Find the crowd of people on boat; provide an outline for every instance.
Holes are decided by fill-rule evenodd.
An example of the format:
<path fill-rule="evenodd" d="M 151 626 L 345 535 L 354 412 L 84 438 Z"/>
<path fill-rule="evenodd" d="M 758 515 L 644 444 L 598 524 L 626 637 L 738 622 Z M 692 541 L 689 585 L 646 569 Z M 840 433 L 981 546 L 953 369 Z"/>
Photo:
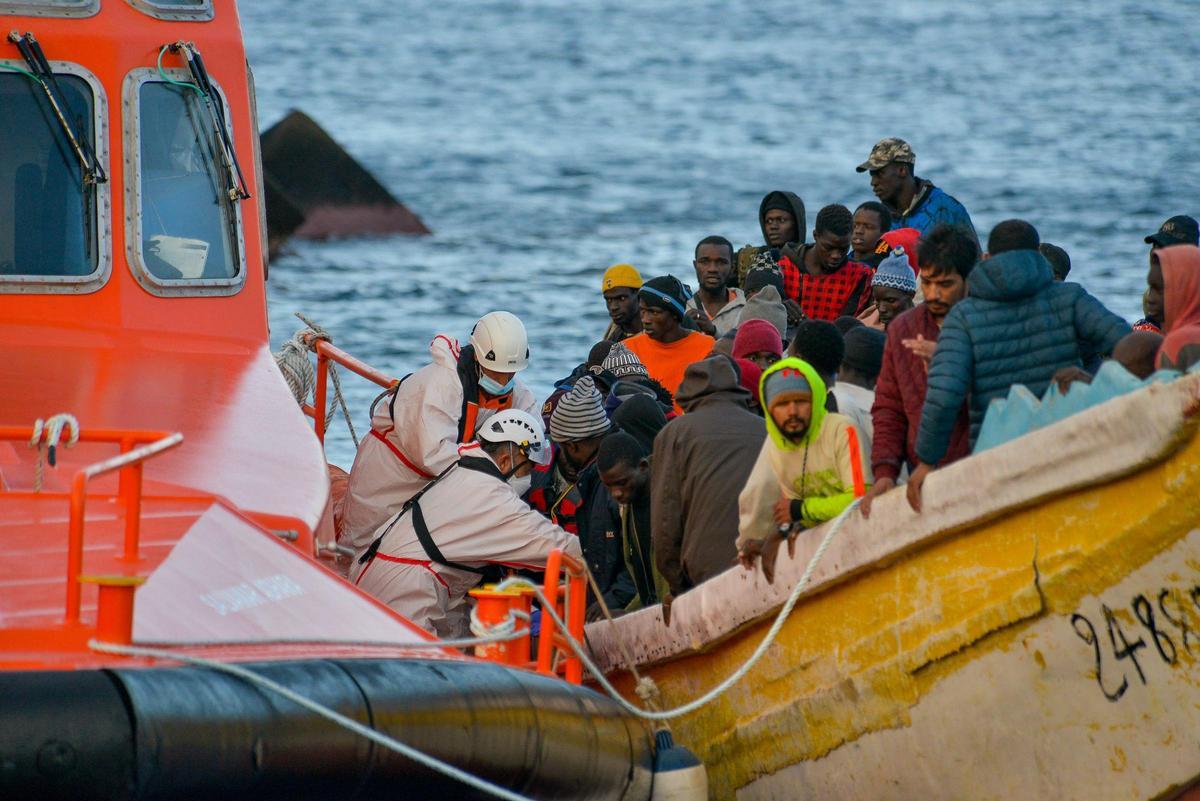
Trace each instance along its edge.
<path fill-rule="evenodd" d="M 594 581 L 589 620 L 661 603 L 667 623 L 673 598 L 739 563 L 772 578 L 779 547 L 860 502 L 858 512 L 869 519 L 874 499 L 901 484 L 918 513 L 927 474 L 970 454 L 990 403 L 1021 384 L 1035 394 L 1090 378 L 1109 360 L 1143 380 L 1159 369 L 1184 371 L 1200 360 L 1200 231 L 1194 218 L 1176 214 L 1150 235 L 1142 318 L 1131 325 L 1069 278 L 1071 260 L 1064 248 L 1042 241 L 1033 223 L 1016 219 L 1000 222 L 982 242 L 964 205 L 915 171 L 916 157 L 908 143 L 891 137 L 876 144 L 862 165 L 877 201 L 821 207 L 809 232 L 804 201 L 795 192 L 771 191 L 757 209 L 764 242 L 739 248 L 717 234 L 699 240 L 693 254 L 696 291 L 670 275 L 645 277 L 631 264 L 603 269 L 598 285 L 612 323 L 581 362 L 541 404 L 518 377 L 533 357 L 522 321 L 505 310 L 481 316 L 465 344 L 446 334 L 433 338 L 430 363 L 409 375 L 373 407 L 370 434 L 362 440 L 336 513 L 340 541 L 356 550 L 350 577 L 359 587 L 440 637 L 460 637 L 468 632 L 469 590 L 508 571 L 540 571 L 554 548 L 585 561 Z"/>

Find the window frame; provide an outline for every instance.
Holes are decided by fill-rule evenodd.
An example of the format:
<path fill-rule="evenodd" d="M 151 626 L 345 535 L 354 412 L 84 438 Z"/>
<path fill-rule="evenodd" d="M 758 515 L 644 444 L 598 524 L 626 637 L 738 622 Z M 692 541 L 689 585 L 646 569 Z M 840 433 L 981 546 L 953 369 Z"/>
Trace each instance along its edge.
<path fill-rule="evenodd" d="M 29 275 L 14 275 L 0 274 L 0 294 L 88 294 L 98 291 L 106 284 L 112 271 L 113 252 L 112 237 L 111 180 L 95 186 L 96 208 L 96 263 L 94 271 L 85 276 Z M 50 60 L 49 65 L 55 75 L 68 75 L 85 80 L 92 92 L 93 130 L 95 134 L 92 149 L 97 159 L 111 176 L 109 152 L 108 103 L 103 85 L 96 75 L 81 65 L 73 62 Z M 0 59 L 0 63 L 26 68 L 25 62 L 13 59 Z"/>
<path fill-rule="evenodd" d="M 46 0 L 25 0 L 21 2 L 0 2 L 0 16 L 15 16 L 69 18 L 84 18 L 96 15 L 100 9 L 100 0 L 84 0 L 68 4 Z"/>
<path fill-rule="evenodd" d="M 205 0 L 200 6 L 163 2 L 156 2 L 156 0 L 125 0 L 129 5 L 144 15 L 160 20 L 177 21 L 195 21 L 202 22 L 211 21 L 215 15 L 212 0 Z"/>
<path fill-rule="evenodd" d="M 124 80 L 122 93 L 125 116 L 124 135 L 124 165 L 126 237 L 126 254 L 129 267 L 138 283 L 151 294 L 162 297 L 186 297 L 229 296 L 239 293 L 247 279 L 246 249 L 241 199 L 234 206 L 236 234 L 235 239 L 237 274 L 230 278 L 164 280 L 155 276 L 142 257 L 142 190 L 140 89 L 146 83 L 166 83 L 155 67 L 130 70 Z M 214 79 L 213 84 L 217 91 L 225 113 L 226 128 L 233 142 L 232 114 L 222 87 Z M 163 72 L 174 80 L 191 82 L 191 72 L 181 68 L 164 68 Z"/>

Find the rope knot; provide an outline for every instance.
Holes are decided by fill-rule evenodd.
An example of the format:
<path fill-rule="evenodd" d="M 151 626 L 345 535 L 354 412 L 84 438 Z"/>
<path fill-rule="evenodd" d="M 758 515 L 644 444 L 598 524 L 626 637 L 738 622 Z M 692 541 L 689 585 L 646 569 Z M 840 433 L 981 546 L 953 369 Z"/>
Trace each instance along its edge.
<path fill-rule="evenodd" d="M 635 690 L 636 694 L 645 704 L 649 705 L 660 696 L 660 691 L 652 677 L 648 676 L 641 676 L 638 680 Z"/>
<path fill-rule="evenodd" d="M 40 492 L 42 488 L 44 468 L 43 463 L 43 451 L 50 466 L 56 467 L 57 447 L 62 444 L 69 448 L 74 446 L 79 441 L 79 425 L 77 419 L 69 413 L 62 413 L 51 416 L 48 420 L 37 419 L 33 427 L 33 433 L 29 442 L 29 447 L 37 449 L 37 458 L 35 463 L 34 492 Z M 67 440 L 63 442 L 64 429 L 67 433 Z"/>

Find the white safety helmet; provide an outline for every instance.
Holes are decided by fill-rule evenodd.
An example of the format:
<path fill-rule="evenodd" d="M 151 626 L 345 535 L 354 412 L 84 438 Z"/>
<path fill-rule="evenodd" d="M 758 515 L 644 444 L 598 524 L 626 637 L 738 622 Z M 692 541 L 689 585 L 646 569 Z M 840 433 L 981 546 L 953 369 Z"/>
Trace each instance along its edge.
<path fill-rule="evenodd" d="M 537 465 L 544 466 L 550 464 L 550 450 L 541 420 L 522 410 L 516 409 L 509 409 L 497 413 L 487 419 L 477 428 L 476 435 L 477 439 L 490 443 L 498 443 L 511 442 L 524 452 L 529 459 Z"/>
<path fill-rule="evenodd" d="M 528 367 L 529 352 L 527 335 L 523 323 L 512 313 L 505 311 L 494 311 L 483 316 L 473 328 L 469 341 L 473 348 L 477 362 L 488 369 L 506 373 L 515 373 Z"/>

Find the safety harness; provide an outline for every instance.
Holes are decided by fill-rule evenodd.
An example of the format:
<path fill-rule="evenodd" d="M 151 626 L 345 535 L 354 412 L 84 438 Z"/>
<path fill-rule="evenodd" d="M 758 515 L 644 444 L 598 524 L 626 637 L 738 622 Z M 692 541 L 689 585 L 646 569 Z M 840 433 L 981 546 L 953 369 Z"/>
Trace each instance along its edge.
<path fill-rule="evenodd" d="M 502 482 L 508 480 L 491 459 L 482 457 L 463 456 L 458 460 L 450 465 L 405 503 L 400 511 L 391 521 L 381 534 L 374 540 L 358 561 L 360 565 L 365 565 L 374 559 L 385 538 L 399 520 L 406 514 L 411 513 L 413 528 L 418 540 L 431 562 L 450 568 L 475 574 L 484 577 L 499 577 L 499 568 L 494 566 L 482 568 L 471 567 L 446 559 L 438 547 L 426 522 L 420 506 L 420 498 L 458 467 L 491 476 Z"/>

